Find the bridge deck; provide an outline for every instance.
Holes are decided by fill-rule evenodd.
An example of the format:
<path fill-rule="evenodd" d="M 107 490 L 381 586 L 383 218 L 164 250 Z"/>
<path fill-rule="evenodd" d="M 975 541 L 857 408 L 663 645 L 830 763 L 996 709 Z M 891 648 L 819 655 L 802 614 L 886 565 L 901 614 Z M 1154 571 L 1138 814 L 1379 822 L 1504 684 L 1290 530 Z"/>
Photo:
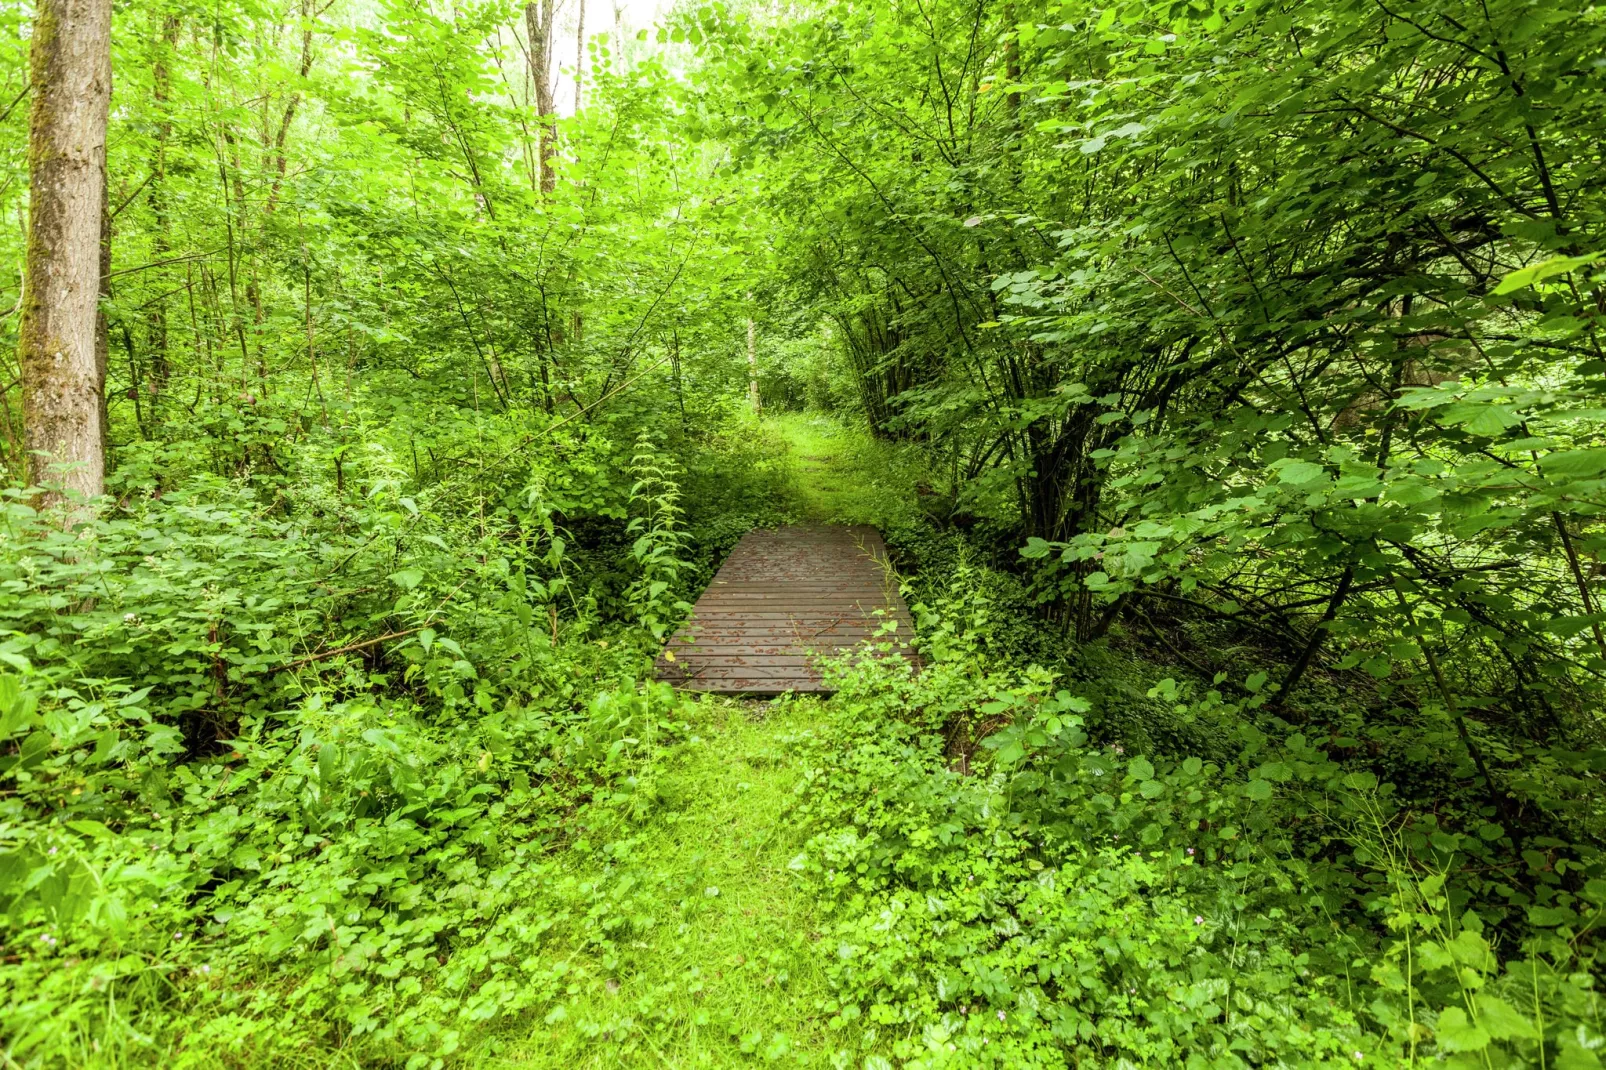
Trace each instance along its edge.
<path fill-rule="evenodd" d="M 899 641 L 906 642 L 913 634 L 913 623 L 887 561 L 885 546 L 874 527 L 801 525 L 750 532 L 741 539 L 696 604 L 689 620 L 670 639 L 654 665 L 659 678 L 689 690 L 760 695 L 829 692 L 816 665 L 816 658 L 843 654 L 877 633 L 888 620 L 896 622 Z"/>

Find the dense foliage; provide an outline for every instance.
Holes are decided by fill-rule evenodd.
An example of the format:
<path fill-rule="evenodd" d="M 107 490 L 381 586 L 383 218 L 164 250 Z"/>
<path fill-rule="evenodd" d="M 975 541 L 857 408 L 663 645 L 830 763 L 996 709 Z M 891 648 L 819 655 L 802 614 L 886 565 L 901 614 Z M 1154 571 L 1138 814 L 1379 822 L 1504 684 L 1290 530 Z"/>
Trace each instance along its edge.
<path fill-rule="evenodd" d="M 90 508 L 50 509 L 25 479 L 13 313 L 0 318 L 0 1052 L 5 1065 L 616 1065 L 619 1060 L 868 1066 L 1602 1065 L 1599 928 L 1606 909 L 1600 516 L 1606 501 L 1606 260 L 1606 13 L 1586 0 L 1162 3 L 683 4 L 640 35 L 620 16 L 586 45 L 585 108 L 543 115 L 525 11 L 505 3 L 150 3 L 116 10 L 105 295 L 110 493 Z M 650 657 L 736 539 L 752 526 L 803 519 L 879 524 L 904 572 L 924 665 L 840 666 L 837 697 L 735 707 L 650 683 Z M 775 875 L 808 904 L 736 912 L 737 952 L 697 927 L 721 893 L 680 837 L 709 799 L 764 828 L 733 868 L 785 853 Z M 0 214 L 26 217 L 28 9 L 0 9 Z M 718 981 L 771 994 L 758 1023 L 690 959 L 700 939 L 719 949 Z M 710 738 L 768 739 L 724 774 Z M 22 263 L 22 226 L 0 231 L 0 255 Z"/>

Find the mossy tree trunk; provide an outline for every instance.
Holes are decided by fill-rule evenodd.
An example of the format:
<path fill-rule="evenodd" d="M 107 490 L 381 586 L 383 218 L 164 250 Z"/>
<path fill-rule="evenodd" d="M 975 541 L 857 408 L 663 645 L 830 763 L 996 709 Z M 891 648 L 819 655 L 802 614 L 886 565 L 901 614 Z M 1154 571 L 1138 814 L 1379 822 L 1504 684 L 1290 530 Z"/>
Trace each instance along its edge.
<path fill-rule="evenodd" d="M 97 353 L 97 314 L 101 283 L 107 123 L 111 85 L 110 0 L 38 0 L 29 62 L 33 93 L 30 121 L 30 208 L 25 285 L 19 346 L 24 385 L 24 420 L 34 482 L 58 482 L 64 490 L 88 496 L 101 494 L 104 482 L 104 367 Z"/>

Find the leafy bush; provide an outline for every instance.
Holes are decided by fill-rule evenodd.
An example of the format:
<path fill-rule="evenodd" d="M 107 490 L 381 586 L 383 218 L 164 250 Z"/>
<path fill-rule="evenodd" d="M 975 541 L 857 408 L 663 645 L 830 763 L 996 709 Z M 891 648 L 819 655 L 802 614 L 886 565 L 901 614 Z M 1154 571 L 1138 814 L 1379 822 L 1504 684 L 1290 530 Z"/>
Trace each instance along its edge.
<path fill-rule="evenodd" d="M 629 827 L 657 807 L 655 771 L 685 734 L 690 705 L 665 686 L 633 682 L 655 640 L 648 631 L 605 623 L 576 597 L 598 552 L 566 537 L 551 500 L 574 502 L 575 473 L 551 480 L 539 469 L 494 507 L 466 509 L 449 495 L 414 497 L 377 478 L 359 509 L 337 500 L 321 482 L 284 483 L 268 509 L 248 483 L 195 477 L 183 491 L 131 495 L 69 531 L 7 491 L 0 535 L 0 925 L 11 953 L 0 963 L 6 1058 L 30 1066 L 124 1063 L 265 1065 L 343 1048 L 354 1056 L 427 1067 L 493 1042 L 492 1026 L 548 1001 L 565 986 L 566 949 L 613 939 L 592 927 L 598 894 L 557 878 L 557 858 L 592 822 Z M 660 556 L 649 561 L 658 601 L 672 610 L 684 583 Z M 660 507 L 679 493 L 667 461 L 651 487 L 638 488 Z M 694 549 L 660 512 L 649 528 Z"/>
<path fill-rule="evenodd" d="M 1244 722 L 1231 760 L 1126 753 L 1122 744 L 1098 744 L 1093 706 L 1042 669 L 985 671 L 970 655 L 942 657 L 917 676 L 897 661 L 844 668 L 828 731 L 818 743 L 798 811 L 813 835 L 795 864 L 829 905 L 833 922 L 824 945 L 838 998 L 832 1023 L 852 1047 L 911 1066 L 1210 1065 L 1332 1065 L 1439 1058 L 1455 1064 L 1593 1066 L 1606 1039 L 1595 982 L 1594 928 L 1606 910 L 1606 889 L 1593 858 L 1554 863 L 1579 878 L 1537 887 L 1545 902 L 1496 931 L 1477 908 L 1458 868 L 1488 856 L 1488 842 L 1399 807 L 1393 787 L 1333 759 L 1296 732 L 1278 743 Z M 981 749 L 967 757 L 964 741 L 978 737 Z"/>

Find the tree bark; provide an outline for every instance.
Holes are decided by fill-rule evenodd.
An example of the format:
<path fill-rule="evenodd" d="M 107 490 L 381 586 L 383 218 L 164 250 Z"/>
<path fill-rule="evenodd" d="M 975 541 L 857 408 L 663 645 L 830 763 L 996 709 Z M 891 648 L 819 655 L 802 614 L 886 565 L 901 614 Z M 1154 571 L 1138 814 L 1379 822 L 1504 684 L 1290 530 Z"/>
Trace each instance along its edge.
<path fill-rule="evenodd" d="M 746 319 L 746 352 L 749 374 L 749 402 L 755 415 L 761 414 L 761 401 L 756 360 L 756 328 L 754 319 L 750 316 Z"/>
<path fill-rule="evenodd" d="M 149 200 L 154 219 L 152 247 L 154 261 L 164 261 L 171 251 L 168 235 L 169 225 L 166 188 L 169 144 L 173 130 L 168 107 L 171 94 L 171 62 L 176 53 L 181 24 L 178 15 L 163 16 L 161 38 L 157 45 L 153 74 L 153 96 L 158 117 L 155 136 L 156 150 Z M 166 297 L 158 297 L 151 305 L 148 322 L 149 344 L 151 351 L 151 405 L 153 424 L 162 394 L 166 390 L 170 374 L 167 305 Z"/>
<path fill-rule="evenodd" d="M 109 204 L 109 177 L 104 161 L 100 170 L 101 198 L 98 256 L 98 279 L 95 330 L 95 380 L 98 385 L 99 403 L 98 407 L 99 431 L 103 474 L 112 468 L 109 433 L 109 415 L 106 385 L 109 362 L 109 323 L 105 307 L 111 297 L 111 280 L 113 229 Z"/>
<path fill-rule="evenodd" d="M 533 0 L 525 7 L 525 20 L 529 46 L 531 74 L 535 90 L 535 103 L 538 119 L 540 182 L 542 192 L 550 194 L 555 188 L 555 174 L 551 161 L 555 148 L 554 91 L 552 81 L 552 62 L 555 8 L 555 0 Z"/>
<path fill-rule="evenodd" d="M 584 32 L 585 18 L 585 0 L 579 0 L 576 36 L 577 46 L 577 59 L 575 71 L 575 87 L 574 108 L 576 115 L 580 112 L 582 105 L 582 97 L 583 75 L 585 56 L 585 36 Z"/>
<path fill-rule="evenodd" d="M 30 119 L 30 208 L 25 287 L 18 352 L 24 380 L 24 416 L 34 482 L 56 481 L 67 491 L 93 497 L 104 490 L 103 368 L 97 354 L 97 318 L 101 279 L 101 234 L 105 195 L 106 135 L 111 84 L 110 38 L 111 0 L 38 0 L 30 52 L 30 74 L 34 91 Z"/>

